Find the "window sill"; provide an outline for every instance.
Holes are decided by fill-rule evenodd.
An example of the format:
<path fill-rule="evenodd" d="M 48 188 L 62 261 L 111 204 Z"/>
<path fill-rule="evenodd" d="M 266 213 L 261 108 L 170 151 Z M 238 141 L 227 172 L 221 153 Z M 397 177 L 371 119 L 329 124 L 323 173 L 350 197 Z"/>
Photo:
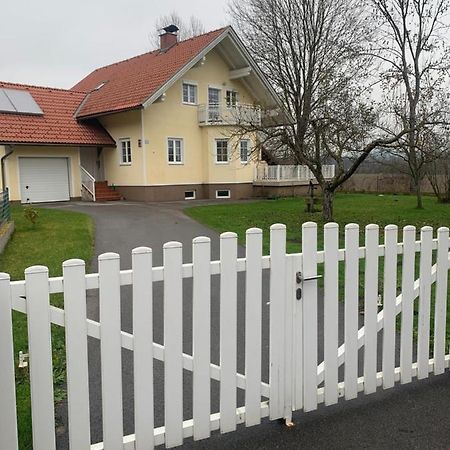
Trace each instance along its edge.
<path fill-rule="evenodd" d="M 184 165 L 184 162 L 170 162 L 169 160 L 168 165 Z"/>
<path fill-rule="evenodd" d="M 124 162 L 118 164 L 121 166 L 131 166 L 132 165 L 131 161 L 130 163 L 122 163 Z"/>
<path fill-rule="evenodd" d="M 198 106 L 198 105 L 197 101 L 196 103 L 184 102 L 183 100 L 182 104 L 188 106 Z"/>
<path fill-rule="evenodd" d="M 220 165 L 228 165 L 229 163 L 229 161 L 224 162 L 216 161 L 215 164 Z"/>

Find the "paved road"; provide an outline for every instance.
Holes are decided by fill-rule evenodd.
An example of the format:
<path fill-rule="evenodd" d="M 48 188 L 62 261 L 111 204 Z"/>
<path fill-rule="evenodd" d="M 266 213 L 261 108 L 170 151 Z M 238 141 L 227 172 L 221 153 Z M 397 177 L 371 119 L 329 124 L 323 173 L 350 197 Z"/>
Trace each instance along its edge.
<path fill-rule="evenodd" d="M 450 378 L 447 374 L 423 382 L 386 391 L 328 408 L 323 407 L 313 413 L 296 415 L 297 426 L 289 431 L 277 422 L 264 422 L 262 426 L 248 429 L 240 427 L 238 432 L 225 435 L 217 435 L 205 442 L 186 441 L 185 447 L 190 448 L 351 448 L 450 448 Z M 96 257 L 103 252 L 113 251 L 121 254 L 121 269 L 131 268 L 131 249 L 144 245 L 153 248 L 155 265 L 162 265 L 162 247 L 165 242 L 177 239 L 184 244 L 184 262 L 191 262 L 191 240 L 203 234 L 212 238 L 212 256 L 215 260 L 219 255 L 219 235 L 189 218 L 181 212 L 185 203 L 150 204 L 138 203 L 108 203 L 104 204 L 70 203 L 54 207 L 80 211 L 90 214 L 96 223 L 95 257 L 90 270 L 97 271 Z M 102 439 L 100 356 L 98 340 L 89 339 L 89 350 L 92 440 L 99 443 Z M 124 434 L 133 434 L 134 424 L 133 411 L 132 352 L 123 350 Z M 219 350 L 219 279 L 212 277 L 212 361 L 218 364 Z M 183 286 L 184 293 L 183 328 L 184 352 L 191 353 L 192 329 L 192 304 L 190 280 L 185 280 Z M 155 426 L 163 426 L 163 365 L 155 360 Z M 162 312 L 162 286 L 159 282 L 154 289 L 155 342 L 163 343 Z M 238 277 L 238 351 L 245 345 L 243 330 L 245 315 L 243 296 L 245 280 Z M 132 331 L 131 289 L 125 286 L 122 290 L 122 330 Z M 58 449 L 68 448 L 66 404 L 58 408 Z M 192 379 L 190 373 L 184 373 L 184 419 L 192 418 L 191 399 Z M 263 276 L 263 330 L 268 330 L 268 276 Z M 96 290 L 88 294 L 88 317 L 98 319 L 98 299 Z M 263 378 L 268 379 L 268 332 L 263 333 Z M 319 354 L 323 352 L 322 301 L 319 297 Z M 212 412 L 218 411 L 218 383 L 212 382 Z M 242 374 L 244 367 L 243 350 L 238 359 L 238 369 Z M 241 406 L 244 400 L 242 392 L 238 392 L 238 402 Z M 340 340 L 343 340 L 343 327 L 340 327 Z M 244 249 L 239 247 L 239 254 L 243 257 Z"/>

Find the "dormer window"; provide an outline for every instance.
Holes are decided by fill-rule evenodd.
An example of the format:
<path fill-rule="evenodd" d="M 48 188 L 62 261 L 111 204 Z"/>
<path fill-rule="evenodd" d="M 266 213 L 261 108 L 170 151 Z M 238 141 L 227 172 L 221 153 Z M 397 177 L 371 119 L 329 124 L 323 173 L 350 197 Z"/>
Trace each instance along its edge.
<path fill-rule="evenodd" d="M 195 105 L 197 105 L 197 86 L 195 83 L 191 82 L 183 82 L 182 89 L 182 99 L 184 104 Z"/>
<path fill-rule="evenodd" d="M 227 90 L 226 93 L 226 103 L 227 107 L 234 107 L 237 105 L 238 99 L 238 92 L 234 90 Z"/>

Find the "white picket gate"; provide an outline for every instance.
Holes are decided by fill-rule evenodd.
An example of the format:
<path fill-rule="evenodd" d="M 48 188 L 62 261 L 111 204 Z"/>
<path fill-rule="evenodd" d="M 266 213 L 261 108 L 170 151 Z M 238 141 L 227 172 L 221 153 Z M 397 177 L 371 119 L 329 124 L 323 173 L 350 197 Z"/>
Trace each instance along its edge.
<path fill-rule="evenodd" d="M 182 264 L 182 245 L 176 241 L 164 244 L 164 267 L 152 267 L 152 249 L 142 247 L 132 251 L 132 270 L 120 270 L 119 254 L 109 253 L 99 256 L 99 274 L 86 274 L 83 260 L 70 260 L 63 263 L 63 277 L 49 278 L 47 267 L 35 266 L 26 270 L 24 281 L 11 281 L 6 273 L 0 276 L 0 449 L 17 449 L 17 435 L 11 313 L 13 309 L 28 315 L 28 325 L 34 450 L 55 450 L 54 404 L 50 323 L 64 326 L 66 331 L 67 381 L 70 448 L 74 450 L 148 449 L 161 444 L 175 448 L 191 435 L 195 440 L 208 438 L 214 429 L 224 433 L 234 431 L 239 423 L 251 426 L 259 424 L 263 418 L 292 420 L 293 411 L 314 411 L 319 403 L 336 404 L 339 398 L 353 399 L 361 392 L 372 394 L 378 387 L 391 388 L 397 382 L 406 383 L 443 372 L 450 366 L 450 355 L 445 353 L 449 257 L 449 229 L 440 227 L 434 240 L 431 227 L 423 227 L 418 242 L 415 227 L 404 227 L 402 241 L 398 243 L 398 228 L 391 224 L 384 229 L 384 243 L 379 244 L 379 226 L 367 225 L 365 232 L 365 246 L 359 247 L 359 226 L 352 224 L 345 226 L 345 246 L 339 250 L 339 227 L 334 222 L 324 226 L 324 250 L 317 250 L 317 225 L 310 222 L 302 226 L 302 253 L 286 255 L 286 227 L 278 224 L 271 227 L 270 255 L 262 257 L 262 230 L 253 228 L 246 232 L 246 258 L 237 258 L 237 234 L 223 233 L 220 239 L 220 260 L 212 262 L 210 238 L 200 237 L 193 240 L 193 263 Z M 91 445 L 89 412 L 87 336 L 101 339 L 103 442 Z M 122 348 L 134 351 L 134 403 L 135 433 L 125 437 L 123 431 L 122 377 Z M 220 276 L 220 365 L 211 364 L 211 276 Z M 237 373 L 237 340 L 238 276 L 242 272 L 245 277 L 245 372 Z M 153 359 L 164 361 L 164 427 L 154 427 Z M 155 282 L 164 282 L 164 345 L 153 342 L 152 287 Z M 183 353 L 183 279 L 192 278 L 192 317 L 193 355 Z M 121 331 L 121 286 L 133 286 L 133 334 Z M 324 273 L 323 361 L 319 362 L 318 271 L 322 266 Z M 183 421 L 183 369 L 193 373 L 192 405 L 193 417 Z M 265 307 L 270 309 L 269 367 L 262 367 L 262 314 Z M 86 290 L 99 289 L 100 321 L 96 322 L 86 317 Z M 220 381 L 220 407 L 218 412 L 211 413 L 211 380 Z M 48 305 L 51 293 L 64 293 L 64 310 Z M 263 278 L 266 274 L 270 278 L 268 307 L 263 301 Z M 418 303 L 417 342 L 413 338 L 415 299 Z M 238 389 L 245 391 L 245 404 L 239 407 L 236 398 Z M 434 322 L 432 355 L 430 359 L 430 320 Z M 339 345 L 339 323 L 344 324 L 344 341 Z M 400 335 L 396 331 L 396 317 L 401 313 Z M 398 339 L 400 346 L 399 366 L 395 366 Z M 362 368 L 358 358 L 358 350 L 364 347 Z M 339 314 L 341 292 L 343 296 L 343 318 Z M 344 379 L 340 380 L 338 368 L 344 364 Z M 420 261 L 418 277 L 415 269 L 416 253 Z M 263 369 L 269 369 L 270 378 L 264 382 Z M 380 261 L 384 264 L 381 284 L 379 278 Z M 339 264 L 344 265 L 344 280 L 339 274 Z M 381 372 L 376 362 L 380 354 L 382 362 Z M 377 338 L 380 329 L 382 333 L 381 349 Z M 382 310 L 378 306 L 380 291 L 382 295 Z M 359 328 L 359 317 L 363 317 L 363 326 Z M 360 265 L 364 270 L 360 281 Z"/>

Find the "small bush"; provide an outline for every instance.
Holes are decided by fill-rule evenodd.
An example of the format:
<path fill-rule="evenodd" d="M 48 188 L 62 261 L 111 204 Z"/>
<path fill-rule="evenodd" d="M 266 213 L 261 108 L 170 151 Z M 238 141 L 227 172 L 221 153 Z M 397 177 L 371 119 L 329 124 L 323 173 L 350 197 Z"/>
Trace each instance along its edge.
<path fill-rule="evenodd" d="M 29 206 L 24 207 L 24 217 L 29 221 L 30 221 L 33 226 L 35 225 L 39 217 L 39 212 L 35 207 L 34 209 L 31 205 Z"/>

